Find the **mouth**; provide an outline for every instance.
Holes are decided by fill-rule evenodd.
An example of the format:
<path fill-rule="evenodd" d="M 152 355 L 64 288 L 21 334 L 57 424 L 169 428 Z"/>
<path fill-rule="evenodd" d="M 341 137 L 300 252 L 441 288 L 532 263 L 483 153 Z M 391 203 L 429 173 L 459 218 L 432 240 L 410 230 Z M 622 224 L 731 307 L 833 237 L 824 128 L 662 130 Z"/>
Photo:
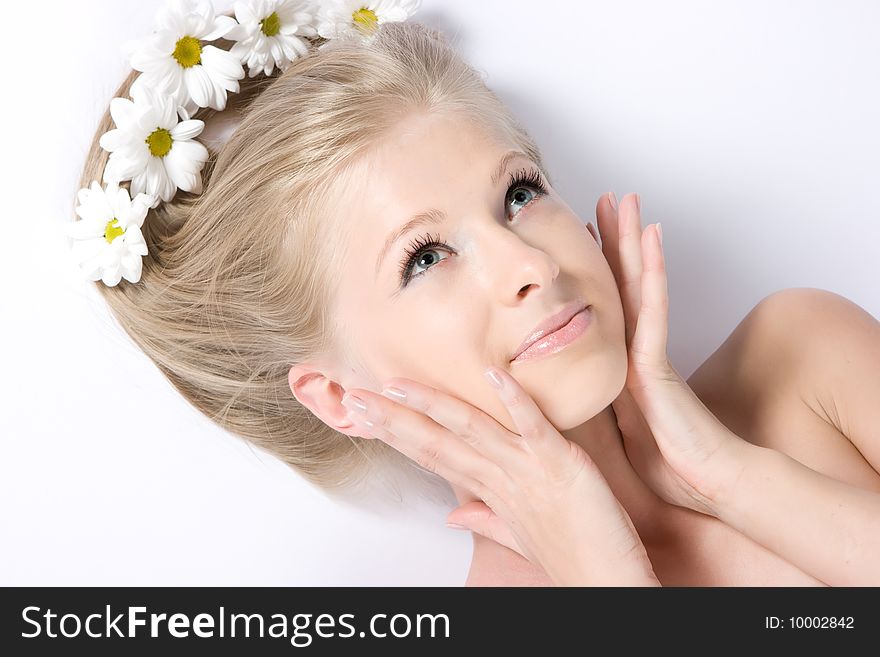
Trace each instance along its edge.
<path fill-rule="evenodd" d="M 583 334 L 590 323 L 592 318 L 592 306 L 580 300 L 568 304 L 535 327 L 525 340 L 517 349 L 510 363 L 529 360 L 554 353 L 563 349 Z"/>

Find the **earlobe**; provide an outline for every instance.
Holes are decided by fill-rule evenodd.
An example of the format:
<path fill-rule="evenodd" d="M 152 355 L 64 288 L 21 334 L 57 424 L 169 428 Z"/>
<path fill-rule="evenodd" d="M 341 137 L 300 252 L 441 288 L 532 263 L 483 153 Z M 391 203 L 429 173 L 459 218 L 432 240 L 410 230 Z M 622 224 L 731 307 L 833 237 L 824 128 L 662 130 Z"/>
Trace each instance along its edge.
<path fill-rule="evenodd" d="M 363 436 L 362 429 L 355 425 L 347 416 L 347 410 L 341 403 L 345 390 L 322 371 L 312 366 L 296 364 L 292 366 L 288 375 L 289 388 L 296 399 L 319 419 L 331 428 L 351 436 Z"/>

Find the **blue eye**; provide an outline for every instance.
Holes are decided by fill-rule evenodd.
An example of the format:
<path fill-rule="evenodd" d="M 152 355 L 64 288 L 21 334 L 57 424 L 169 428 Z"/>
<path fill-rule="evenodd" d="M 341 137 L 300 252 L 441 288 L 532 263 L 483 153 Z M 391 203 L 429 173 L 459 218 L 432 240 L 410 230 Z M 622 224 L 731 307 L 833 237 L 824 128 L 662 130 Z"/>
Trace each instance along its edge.
<path fill-rule="evenodd" d="M 511 202 L 518 202 L 524 204 L 519 207 L 524 207 L 535 198 L 541 195 L 541 193 L 530 192 L 527 185 L 519 185 L 514 193 L 511 197 Z"/>
<path fill-rule="evenodd" d="M 454 252 L 439 236 L 424 235 L 411 242 L 407 249 L 400 268 L 400 288 L 406 287 L 412 279 L 425 273 L 427 269 L 443 259 L 433 256 L 440 251 Z M 520 203 L 520 209 L 548 193 L 540 173 L 535 167 L 531 169 L 522 169 L 515 174 L 511 174 L 505 198 L 506 205 L 512 202 Z M 425 266 L 424 270 L 412 273 L 413 268 L 418 265 Z M 431 253 L 431 257 L 427 263 L 421 263 L 422 257 Z"/>
<path fill-rule="evenodd" d="M 438 253 L 438 246 L 443 250 L 451 251 L 441 240 L 439 234 L 433 237 L 426 235 L 418 238 L 412 243 L 407 251 L 407 256 L 404 273 L 405 279 L 404 286 L 413 278 L 422 274 L 427 270 L 419 271 L 414 274 L 411 273 L 414 267 L 421 266 L 429 267 L 441 260 L 432 255 Z M 429 262 L 425 263 L 421 262 L 425 255 L 431 255 Z"/>

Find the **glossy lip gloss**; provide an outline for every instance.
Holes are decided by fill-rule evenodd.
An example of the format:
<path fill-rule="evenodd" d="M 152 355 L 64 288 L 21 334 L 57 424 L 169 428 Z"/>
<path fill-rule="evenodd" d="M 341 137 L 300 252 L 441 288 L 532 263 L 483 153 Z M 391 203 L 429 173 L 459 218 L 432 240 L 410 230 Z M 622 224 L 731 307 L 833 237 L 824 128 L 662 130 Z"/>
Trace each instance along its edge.
<path fill-rule="evenodd" d="M 513 363 L 536 359 L 560 351 L 573 342 L 585 332 L 592 319 L 592 306 L 589 306 L 573 316 L 569 322 L 552 333 L 545 336 L 531 345 L 510 362 Z"/>

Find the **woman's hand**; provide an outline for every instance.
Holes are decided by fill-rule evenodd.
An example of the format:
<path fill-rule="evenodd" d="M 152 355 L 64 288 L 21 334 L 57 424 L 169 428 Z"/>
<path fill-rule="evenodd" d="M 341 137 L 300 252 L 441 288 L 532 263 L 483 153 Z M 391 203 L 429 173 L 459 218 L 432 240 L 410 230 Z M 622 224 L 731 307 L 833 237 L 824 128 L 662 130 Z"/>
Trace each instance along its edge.
<path fill-rule="evenodd" d="M 364 432 L 387 443 L 425 468 L 470 491 L 486 502 L 502 525 L 499 540 L 542 567 L 555 584 L 581 586 L 660 586 L 644 547 L 626 511 L 617 500 L 595 463 L 578 444 L 566 440 L 545 417 L 535 402 L 509 373 L 492 367 L 501 388 L 494 387 L 513 419 L 517 433 L 508 430 L 492 417 L 462 400 L 411 380 L 396 378 L 386 383 L 382 396 L 362 388 L 348 392 L 343 399 L 351 418 Z M 365 410 L 359 411 L 353 398 L 360 400 Z M 402 399 L 389 385 L 406 394 Z"/>
<path fill-rule="evenodd" d="M 629 363 L 625 389 L 612 404 L 628 457 L 643 480 L 667 502 L 716 516 L 720 500 L 732 487 L 744 467 L 749 444 L 731 431 L 710 412 L 669 362 L 667 356 L 668 308 L 667 279 L 658 223 L 641 230 L 640 197 L 633 193 L 622 198 L 618 209 L 611 193 L 602 197 L 596 207 L 603 252 L 618 283 L 625 319 Z"/>

